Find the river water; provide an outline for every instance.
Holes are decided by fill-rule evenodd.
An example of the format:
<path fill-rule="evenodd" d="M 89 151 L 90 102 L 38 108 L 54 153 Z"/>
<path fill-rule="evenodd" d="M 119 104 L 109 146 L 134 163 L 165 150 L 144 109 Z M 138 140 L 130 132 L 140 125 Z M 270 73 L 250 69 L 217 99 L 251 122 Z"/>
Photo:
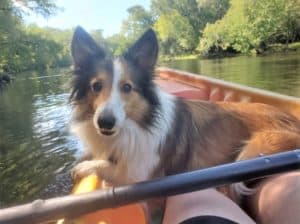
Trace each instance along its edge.
<path fill-rule="evenodd" d="M 36 198 L 68 193 L 70 183 L 68 177 L 69 170 L 81 153 L 80 146 L 75 138 L 68 133 L 68 124 L 70 117 L 70 107 L 68 100 L 70 90 L 68 85 L 71 75 L 66 69 L 52 70 L 45 74 L 30 72 L 18 74 L 16 80 L 10 85 L 0 90 L 0 207 L 31 201 Z M 169 62 L 160 64 L 167 66 L 247 85 L 286 94 L 300 97 L 300 53 L 291 53 L 260 57 L 252 57 L 244 56 L 220 59 L 184 60 Z"/>

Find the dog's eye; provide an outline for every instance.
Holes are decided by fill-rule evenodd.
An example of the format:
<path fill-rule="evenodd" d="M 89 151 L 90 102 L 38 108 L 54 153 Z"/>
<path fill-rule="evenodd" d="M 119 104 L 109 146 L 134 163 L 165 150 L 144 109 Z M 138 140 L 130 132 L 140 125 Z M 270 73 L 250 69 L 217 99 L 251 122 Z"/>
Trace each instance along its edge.
<path fill-rule="evenodd" d="M 102 90 L 102 84 L 99 82 L 94 82 L 91 87 L 93 92 L 98 93 Z"/>
<path fill-rule="evenodd" d="M 122 92 L 127 93 L 128 93 L 132 90 L 132 86 L 128 83 L 126 83 L 122 85 L 121 88 Z"/>

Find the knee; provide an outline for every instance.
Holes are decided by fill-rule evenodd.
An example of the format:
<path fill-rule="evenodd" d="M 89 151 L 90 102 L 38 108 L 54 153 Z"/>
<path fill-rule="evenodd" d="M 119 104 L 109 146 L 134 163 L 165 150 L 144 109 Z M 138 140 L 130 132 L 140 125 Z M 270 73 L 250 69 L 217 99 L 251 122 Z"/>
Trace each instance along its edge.
<path fill-rule="evenodd" d="M 294 222 L 300 223 L 299 205 L 300 203 L 300 171 L 292 172 L 286 174 L 282 174 L 271 178 L 262 183 L 258 188 L 258 190 L 254 200 L 254 207 L 255 215 L 257 219 L 260 223 L 296 223 Z M 293 220 L 293 222 L 289 222 L 288 220 Z"/>

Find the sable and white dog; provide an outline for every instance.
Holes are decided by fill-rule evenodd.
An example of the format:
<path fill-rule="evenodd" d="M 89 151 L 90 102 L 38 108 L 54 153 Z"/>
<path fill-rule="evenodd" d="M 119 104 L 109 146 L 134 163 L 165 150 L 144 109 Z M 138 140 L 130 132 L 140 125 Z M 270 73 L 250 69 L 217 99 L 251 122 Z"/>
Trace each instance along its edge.
<path fill-rule="evenodd" d="M 229 103 L 221 102 L 217 103 L 202 101 L 191 101 L 178 98 L 162 91 L 154 83 L 154 73 L 158 52 L 158 45 L 155 33 L 150 29 L 122 56 L 115 58 L 111 57 L 104 49 L 98 45 L 86 31 L 79 27 L 75 31 L 72 42 L 72 54 L 74 62 L 74 79 L 71 97 L 74 107 L 72 124 L 73 130 L 83 142 L 86 149 L 92 156 L 92 160 L 80 162 L 73 170 L 75 176 L 79 177 L 95 172 L 114 185 L 125 184 L 142 181 L 190 170 L 198 169 L 238 160 L 255 157 L 262 153 L 269 154 L 300 147 L 300 123 L 298 119 L 269 105 L 250 103 Z"/>

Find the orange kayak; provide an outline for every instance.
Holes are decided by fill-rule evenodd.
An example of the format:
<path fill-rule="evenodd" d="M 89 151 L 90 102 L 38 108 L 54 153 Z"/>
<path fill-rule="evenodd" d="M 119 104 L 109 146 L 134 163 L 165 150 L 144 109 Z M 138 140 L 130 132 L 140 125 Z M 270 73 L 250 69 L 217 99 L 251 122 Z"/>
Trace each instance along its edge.
<path fill-rule="evenodd" d="M 118 208 L 112 209 L 108 209 L 94 212 L 83 216 L 78 219 L 70 221 L 62 220 L 58 220 L 57 224 L 105 224 L 146 224 L 146 216 L 142 204 L 133 204 L 131 205 L 123 206 Z M 90 192 L 105 187 L 104 184 L 97 175 L 92 174 L 86 177 L 79 181 L 79 183 L 74 186 L 72 194 L 78 194 Z"/>
<path fill-rule="evenodd" d="M 269 104 L 280 108 L 287 111 L 300 119 L 300 99 L 296 97 L 288 96 L 264 90 L 249 87 L 224 81 L 200 75 L 182 71 L 161 67 L 157 69 L 157 82 L 159 86 L 166 91 L 181 97 L 195 99 L 214 101 L 223 101 L 246 102 L 253 102 Z"/>

